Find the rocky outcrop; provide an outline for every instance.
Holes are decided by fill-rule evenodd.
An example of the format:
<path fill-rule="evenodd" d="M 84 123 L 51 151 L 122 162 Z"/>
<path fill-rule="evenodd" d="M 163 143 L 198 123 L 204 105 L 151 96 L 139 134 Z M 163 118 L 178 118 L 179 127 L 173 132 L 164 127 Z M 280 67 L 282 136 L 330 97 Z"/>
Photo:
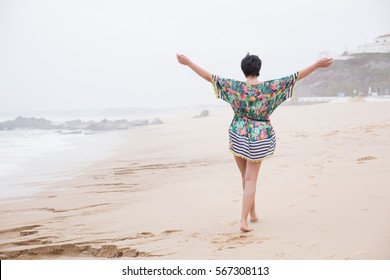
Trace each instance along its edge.
<path fill-rule="evenodd" d="M 209 116 L 209 111 L 208 110 L 204 110 L 198 115 L 194 117 L 197 118 L 201 118 Z"/>
<path fill-rule="evenodd" d="M 96 123 L 95 122 L 89 125 L 86 129 L 96 131 L 119 130 L 126 129 L 130 128 L 129 127 L 128 122 L 125 120 L 110 121 L 106 119 L 104 119 L 100 122 Z"/>
<path fill-rule="evenodd" d="M 139 126 L 148 125 L 150 121 L 146 120 L 142 120 L 128 121 L 124 119 L 111 121 L 105 119 L 98 123 L 92 123 L 85 129 L 97 131 L 118 130 L 122 130 L 130 128 L 135 126 Z"/>
<path fill-rule="evenodd" d="M 365 54 L 352 54 L 349 59 L 341 60 L 335 60 L 332 66 L 326 69 L 320 69 L 299 82 L 299 84 L 296 88 L 296 97 L 319 96 L 336 96 L 342 94 L 346 96 L 367 95 L 370 91 L 375 92 L 379 95 L 386 95 L 390 94 L 390 53 L 367 53 Z"/>
<path fill-rule="evenodd" d="M 133 120 L 135 121 L 131 121 L 129 122 L 130 126 L 141 126 L 148 125 L 149 123 L 149 121 L 147 120 Z"/>
<path fill-rule="evenodd" d="M 158 118 L 156 118 L 152 120 L 151 125 L 156 125 L 163 124 L 163 122 Z"/>
<path fill-rule="evenodd" d="M 4 130 L 23 129 L 53 129 L 53 125 L 52 122 L 43 118 L 25 118 L 20 116 L 15 119 L 11 121 L 5 121 L 0 123 L 0 130 Z"/>
<path fill-rule="evenodd" d="M 28 129 L 60 129 L 60 132 L 67 134 L 75 132 L 80 133 L 81 130 L 101 131 L 120 130 L 128 129 L 135 126 L 143 126 L 149 124 L 149 120 L 139 120 L 127 121 L 126 119 L 116 120 L 110 120 L 104 119 L 99 122 L 90 121 L 74 120 L 59 124 L 54 124 L 49 120 L 42 118 L 31 118 L 17 117 L 16 119 L 2 122 L 0 122 L 0 130 Z M 64 132 L 61 130 L 74 131 L 72 132 Z"/>
<path fill-rule="evenodd" d="M 68 121 L 64 123 L 64 127 L 65 129 L 74 130 L 81 130 L 86 129 L 95 122 L 91 121 L 85 122 L 79 119 L 77 120 Z"/>

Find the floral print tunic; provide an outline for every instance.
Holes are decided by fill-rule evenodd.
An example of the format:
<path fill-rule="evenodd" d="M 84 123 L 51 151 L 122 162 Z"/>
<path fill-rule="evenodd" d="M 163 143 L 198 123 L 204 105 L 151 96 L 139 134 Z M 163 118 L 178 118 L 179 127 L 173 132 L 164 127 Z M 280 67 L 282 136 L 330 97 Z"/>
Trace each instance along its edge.
<path fill-rule="evenodd" d="M 214 75 L 212 77 L 212 81 L 216 96 L 230 104 L 234 112 L 234 117 L 229 129 L 229 146 L 234 155 L 241 157 L 250 161 L 260 161 L 274 153 L 276 142 L 275 134 L 269 119 L 269 117 L 276 108 L 284 101 L 291 97 L 293 92 L 294 86 L 299 77 L 299 73 L 297 72 L 292 75 L 283 78 L 262 82 L 257 85 L 250 85 L 244 82 L 224 78 Z"/>

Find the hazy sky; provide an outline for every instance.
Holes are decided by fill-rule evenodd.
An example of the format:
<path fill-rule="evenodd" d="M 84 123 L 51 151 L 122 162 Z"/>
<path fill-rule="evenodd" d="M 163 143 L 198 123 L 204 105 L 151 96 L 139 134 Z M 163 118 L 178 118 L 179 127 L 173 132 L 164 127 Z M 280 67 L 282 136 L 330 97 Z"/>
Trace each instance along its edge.
<path fill-rule="evenodd" d="M 188 69 L 176 62 L 175 52 L 184 53 L 195 62 L 213 73 L 230 78 L 243 79 L 240 67 L 240 61 L 248 51 L 258 55 L 264 60 L 260 78 L 264 80 L 289 74 L 314 62 L 321 51 L 328 50 L 336 54 L 369 41 L 380 35 L 390 33 L 390 0 L 355 0 L 285 1 L 279 0 L 267 1 L 245 0 L 231 1 L 194 0 L 184 1 L 174 0 L 170 1 L 146 0 L 141 1 L 119 0 L 0 0 L 0 111 L 9 111 L 141 107 L 161 107 L 217 103 L 211 85 L 196 76 Z"/>

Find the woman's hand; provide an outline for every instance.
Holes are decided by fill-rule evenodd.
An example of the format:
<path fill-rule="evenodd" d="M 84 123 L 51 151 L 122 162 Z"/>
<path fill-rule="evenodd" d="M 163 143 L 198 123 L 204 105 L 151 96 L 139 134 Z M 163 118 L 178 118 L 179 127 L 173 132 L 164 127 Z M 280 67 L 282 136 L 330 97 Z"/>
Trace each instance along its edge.
<path fill-rule="evenodd" d="M 331 58 L 324 58 L 317 61 L 317 62 L 310 66 L 304 69 L 299 71 L 299 79 L 302 79 L 306 77 L 319 68 L 329 67 L 333 62 L 333 59 Z"/>
<path fill-rule="evenodd" d="M 194 63 L 188 58 L 184 55 L 176 54 L 177 55 L 177 59 L 180 64 L 188 66 L 190 68 L 196 73 L 203 78 L 209 82 L 212 82 L 212 75 L 207 71 L 200 67 Z"/>
<path fill-rule="evenodd" d="M 316 63 L 318 67 L 325 68 L 323 67 L 328 67 L 333 63 L 333 59 L 331 58 L 325 58 L 321 59 Z"/>
<path fill-rule="evenodd" d="M 180 64 L 186 65 L 188 66 L 191 62 L 189 58 L 188 59 L 185 55 L 179 54 L 175 54 L 177 55 L 177 59 Z"/>

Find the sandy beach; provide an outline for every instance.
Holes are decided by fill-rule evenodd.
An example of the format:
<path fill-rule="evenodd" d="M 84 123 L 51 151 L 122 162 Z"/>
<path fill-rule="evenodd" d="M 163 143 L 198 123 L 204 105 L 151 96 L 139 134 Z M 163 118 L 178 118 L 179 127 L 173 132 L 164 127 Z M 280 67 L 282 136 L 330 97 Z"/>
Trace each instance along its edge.
<path fill-rule="evenodd" d="M 226 104 L 226 109 L 212 110 L 208 118 L 192 118 L 197 112 L 187 112 L 166 118 L 163 125 L 140 127 L 124 131 L 128 143 L 108 159 L 86 167 L 77 178 L 62 180 L 48 187 L 42 192 L 24 200 L 0 204 L 0 259 L 142 258 L 149 259 L 390 259 L 390 103 L 345 102 L 281 107 L 270 117 L 277 136 L 276 154 L 262 163 L 257 188 L 256 203 L 260 221 L 251 225 L 255 230 L 246 234 L 239 231 L 242 192 L 240 175 L 228 147 L 228 129 L 232 116 L 231 108 Z"/>

